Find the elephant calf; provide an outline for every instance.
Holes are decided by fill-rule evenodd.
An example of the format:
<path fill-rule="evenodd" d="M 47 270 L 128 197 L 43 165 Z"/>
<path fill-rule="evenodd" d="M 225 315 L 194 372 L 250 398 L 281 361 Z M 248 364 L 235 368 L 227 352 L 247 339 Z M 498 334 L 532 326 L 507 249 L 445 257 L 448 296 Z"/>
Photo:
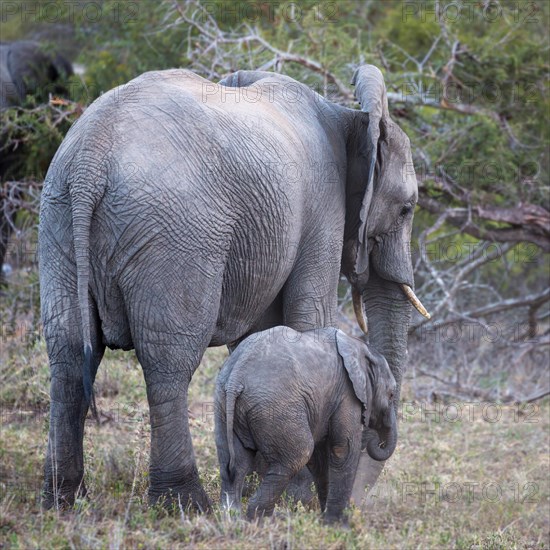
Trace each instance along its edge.
<path fill-rule="evenodd" d="M 243 483 L 257 452 L 267 461 L 267 469 L 260 486 L 249 502 L 247 514 L 250 519 L 272 514 L 276 502 L 292 477 L 307 465 L 313 476 L 326 522 L 340 521 L 349 501 L 361 451 L 363 423 L 365 427 L 364 439 L 369 455 L 376 460 L 386 460 L 394 451 L 397 439 L 394 397 L 396 382 L 384 357 L 370 350 L 365 343 L 333 328 L 300 332 L 280 326 L 250 336 L 242 342 L 225 363 L 217 379 L 215 425 L 218 456 L 220 462 L 222 507 L 240 512 Z"/>

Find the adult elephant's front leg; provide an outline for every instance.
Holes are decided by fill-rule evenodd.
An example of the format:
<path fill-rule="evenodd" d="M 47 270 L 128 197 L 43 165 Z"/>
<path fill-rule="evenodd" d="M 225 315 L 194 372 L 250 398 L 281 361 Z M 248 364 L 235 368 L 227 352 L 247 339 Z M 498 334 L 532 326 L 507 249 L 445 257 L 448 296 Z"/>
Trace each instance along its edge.
<path fill-rule="evenodd" d="M 330 326 L 337 326 L 337 289 L 340 268 L 339 255 L 335 258 L 330 257 L 330 247 L 317 245 L 311 247 L 308 252 L 303 254 L 296 264 L 292 273 L 286 282 L 283 293 L 283 324 L 299 331 L 303 331 Z"/>
<path fill-rule="evenodd" d="M 146 351 L 141 350 L 138 356 L 144 370 L 150 412 L 151 438 L 149 504 L 161 503 L 169 506 L 173 504 L 185 508 L 189 506 L 204 512 L 210 509 L 210 502 L 200 482 L 193 449 L 189 426 L 187 393 L 192 374 L 199 362 L 203 349 L 191 355 L 181 346 L 145 344 Z"/>
<path fill-rule="evenodd" d="M 207 281 L 202 273 L 213 273 L 218 266 L 213 266 L 203 259 L 197 258 L 196 268 L 185 255 L 172 255 L 169 262 L 161 261 L 161 257 L 151 254 L 140 263 L 140 273 L 131 272 L 124 280 L 123 292 L 125 293 L 130 327 L 137 356 L 143 370 L 150 413 L 151 437 L 149 502 L 153 504 L 157 502 L 184 508 L 191 506 L 196 509 L 206 511 L 210 509 L 210 502 L 200 483 L 188 422 L 188 386 L 214 333 L 220 300 L 222 272 L 217 278 Z M 155 242 L 159 253 L 169 249 L 167 243 Z"/>

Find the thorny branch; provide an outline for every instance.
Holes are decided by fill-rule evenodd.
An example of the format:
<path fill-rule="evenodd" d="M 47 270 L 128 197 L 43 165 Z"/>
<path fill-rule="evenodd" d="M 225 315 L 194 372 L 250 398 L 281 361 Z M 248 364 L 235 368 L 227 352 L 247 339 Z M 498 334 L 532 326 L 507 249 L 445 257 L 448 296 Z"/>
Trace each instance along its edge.
<path fill-rule="evenodd" d="M 2 128 L 0 134 L 0 153 L 4 158 L 4 162 L 8 162 L 8 157 L 13 154 L 25 157 L 24 145 L 37 140 L 34 131 L 35 126 L 44 125 L 50 128 L 56 128 L 65 121 L 73 119 L 81 115 L 84 108 L 78 103 L 51 96 L 49 103 L 30 108 L 16 107 L 2 113 Z M 39 200 L 42 183 L 32 178 L 21 180 L 10 179 L 0 182 L 0 230 L 4 231 L 5 225 L 12 231 L 17 231 L 14 218 L 18 212 L 26 211 L 32 214 L 38 214 Z"/>
<path fill-rule="evenodd" d="M 470 203 L 470 198 L 466 192 L 457 195 L 455 191 L 450 191 L 449 181 L 444 178 L 434 175 L 418 176 L 419 194 L 419 205 L 430 213 L 445 217 L 445 221 L 457 227 L 476 238 L 493 242 L 531 242 L 550 253 L 550 212 L 541 206 L 530 204 L 520 204 L 512 208 L 488 206 L 480 204 L 467 207 Z M 446 194 L 452 199 L 457 199 L 465 206 L 459 207 L 450 207 L 432 197 L 426 183 L 428 181 L 435 182 L 439 190 Z M 483 226 L 483 221 L 496 222 L 507 226 L 495 229 L 491 229 Z"/>
<path fill-rule="evenodd" d="M 417 373 L 425 377 L 433 379 L 445 388 L 444 390 L 437 390 L 432 393 L 432 397 L 436 400 L 449 397 L 467 400 L 472 398 L 488 402 L 494 401 L 495 397 L 494 392 L 475 387 L 462 385 L 457 381 L 450 381 L 434 374 L 417 368 Z M 529 397 L 519 397 L 515 394 L 507 393 L 499 397 L 499 401 L 504 404 L 512 403 L 517 404 L 524 404 L 533 403 L 544 398 L 550 394 L 550 390 L 545 390 L 537 392 Z"/>

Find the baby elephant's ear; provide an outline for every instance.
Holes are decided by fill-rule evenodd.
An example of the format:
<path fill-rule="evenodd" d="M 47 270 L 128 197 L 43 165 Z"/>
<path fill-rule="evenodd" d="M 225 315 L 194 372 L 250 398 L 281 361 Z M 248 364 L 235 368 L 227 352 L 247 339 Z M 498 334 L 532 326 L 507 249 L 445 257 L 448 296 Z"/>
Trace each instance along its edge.
<path fill-rule="evenodd" d="M 351 339 L 340 331 L 336 331 L 336 339 L 338 351 L 343 361 L 344 366 L 347 372 L 357 398 L 361 401 L 365 409 L 368 407 L 366 372 L 364 368 L 361 364 L 357 347 Z"/>

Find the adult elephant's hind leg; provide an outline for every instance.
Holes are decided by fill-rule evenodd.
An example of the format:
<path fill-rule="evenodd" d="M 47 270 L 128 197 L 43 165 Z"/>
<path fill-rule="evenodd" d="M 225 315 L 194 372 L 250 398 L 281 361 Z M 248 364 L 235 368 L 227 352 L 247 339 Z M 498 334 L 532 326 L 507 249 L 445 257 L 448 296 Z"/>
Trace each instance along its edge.
<path fill-rule="evenodd" d="M 160 330 L 143 339 L 135 348 L 144 372 L 150 413 L 151 433 L 150 477 L 149 498 L 150 504 L 161 503 L 165 505 L 185 508 L 191 506 L 201 511 L 210 510 L 210 502 L 199 480 L 188 422 L 188 401 L 187 396 L 190 380 L 206 348 L 206 344 L 180 337 L 186 343 L 162 342 L 168 336 L 166 330 Z"/>
<path fill-rule="evenodd" d="M 50 279 L 47 291 L 42 293 L 42 306 L 44 330 L 50 365 L 51 382 L 50 387 L 50 420 L 47 453 L 44 469 L 43 508 L 62 508 L 73 505 L 77 490 L 81 494 L 87 493 L 83 484 L 84 467 L 83 450 L 84 426 L 88 409 L 84 396 L 83 381 L 83 347 L 75 296 L 62 284 Z M 104 351 L 98 331 L 98 319 L 95 311 L 91 306 L 90 311 L 92 346 L 93 350 L 91 375 L 93 381 Z"/>
<path fill-rule="evenodd" d="M 223 264 L 214 265 L 203 258 L 190 259 L 184 255 L 173 254 L 167 260 L 160 252 L 170 250 L 169 243 L 158 240 L 151 244 L 153 252 L 141 259 L 139 273 L 128 271 L 122 288 L 127 306 L 129 323 L 137 356 L 143 369 L 150 413 L 151 441 L 149 476 L 149 502 L 185 509 L 190 506 L 200 511 L 210 511 L 210 502 L 200 482 L 189 428 L 188 407 L 188 389 L 192 376 L 211 340 L 215 329 L 222 284 Z M 213 275 L 206 279 L 204 273 Z"/>

